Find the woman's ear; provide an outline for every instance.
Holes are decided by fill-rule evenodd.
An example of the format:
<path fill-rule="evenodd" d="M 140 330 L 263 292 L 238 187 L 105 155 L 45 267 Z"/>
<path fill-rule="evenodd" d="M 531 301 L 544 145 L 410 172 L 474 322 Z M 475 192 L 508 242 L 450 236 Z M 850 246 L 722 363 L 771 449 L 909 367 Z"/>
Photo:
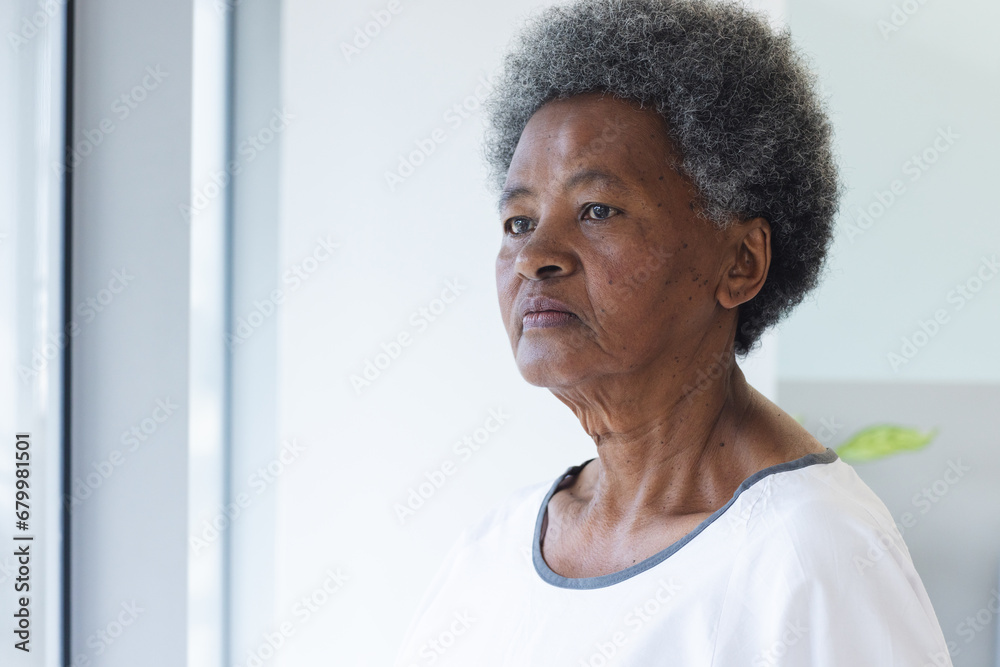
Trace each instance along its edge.
<path fill-rule="evenodd" d="M 768 272 L 771 256 L 771 228 L 767 220 L 760 216 L 747 221 L 735 223 L 727 230 L 728 246 L 729 250 L 724 254 L 723 273 L 716 296 L 718 301 L 724 308 L 731 309 L 752 299 L 763 286 Z"/>

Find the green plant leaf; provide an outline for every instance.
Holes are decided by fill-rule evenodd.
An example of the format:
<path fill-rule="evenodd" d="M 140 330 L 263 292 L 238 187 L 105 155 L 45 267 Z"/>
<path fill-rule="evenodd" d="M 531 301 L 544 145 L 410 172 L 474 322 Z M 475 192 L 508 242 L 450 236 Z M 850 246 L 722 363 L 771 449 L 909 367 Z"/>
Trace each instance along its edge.
<path fill-rule="evenodd" d="M 850 462 L 862 462 L 880 459 L 900 452 L 920 450 L 932 441 L 937 433 L 936 427 L 925 434 L 916 429 L 892 425 L 877 425 L 862 430 L 853 435 L 848 441 L 836 449 L 836 453 L 844 460 Z"/>

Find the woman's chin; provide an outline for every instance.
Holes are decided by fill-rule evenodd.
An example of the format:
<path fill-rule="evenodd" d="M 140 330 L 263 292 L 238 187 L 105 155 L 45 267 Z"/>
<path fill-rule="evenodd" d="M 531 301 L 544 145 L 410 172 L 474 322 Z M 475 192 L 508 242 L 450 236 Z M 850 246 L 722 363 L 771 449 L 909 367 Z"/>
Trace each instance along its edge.
<path fill-rule="evenodd" d="M 517 360 L 518 368 L 523 378 L 531 385 L 548 388 L 563 387 L 573 385 L 582 380 L 585 374 L 582 369 L 576 368 L 564 363 L 558 363 L 554 358 L 522 360 L 519 356 Z"/>

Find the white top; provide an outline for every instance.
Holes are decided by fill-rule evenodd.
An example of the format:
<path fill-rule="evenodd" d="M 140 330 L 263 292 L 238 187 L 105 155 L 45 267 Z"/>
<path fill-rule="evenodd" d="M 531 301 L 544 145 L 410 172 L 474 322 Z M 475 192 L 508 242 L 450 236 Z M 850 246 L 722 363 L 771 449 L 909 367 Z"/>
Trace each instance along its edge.
<path fill-rule="evenodd" d="M 653 556 L 617 573 L 588 578 L 566 578 L 550 570 L 542 557 L 539 539 L 547 503 L 562 482 L 586 465 L 572 466 L 558 480 L 522 487 L 463 533 L 450 551 L 421 602 L 402 645 L 395 667 L 451 666 L 468 667 L 652 667 L 752 667 L 782 665 L 790 667 L 936 667 L 952 665 L 937 618 L 906 547 L 886 507 L 849 465 L 830 450 L 761 470 L 743 482 L 731 500 L 681 540 Z"/>

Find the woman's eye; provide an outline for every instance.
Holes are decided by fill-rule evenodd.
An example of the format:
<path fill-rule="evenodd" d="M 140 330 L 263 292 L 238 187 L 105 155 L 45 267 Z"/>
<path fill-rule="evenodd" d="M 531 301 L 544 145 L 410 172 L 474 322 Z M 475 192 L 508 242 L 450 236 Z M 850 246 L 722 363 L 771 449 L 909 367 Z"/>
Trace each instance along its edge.
<path fill-rule="evenodd" d="M 531 227 L 531 220 L 527 218 L 517 217 L 518 218 L 513 218 L 507 221 L 507 232 L 515 235 L 519 235 L 530 231 Z"/>
<path fill-rule="evenodd" d="M 614 216 L 618 211 L 612 207 L 601 204 L 591 204 L 585 208 L 585 213 L 589 211 L 592 214 L 584 217 L 589 217 L 596 220 L 604 220 Z"/>

